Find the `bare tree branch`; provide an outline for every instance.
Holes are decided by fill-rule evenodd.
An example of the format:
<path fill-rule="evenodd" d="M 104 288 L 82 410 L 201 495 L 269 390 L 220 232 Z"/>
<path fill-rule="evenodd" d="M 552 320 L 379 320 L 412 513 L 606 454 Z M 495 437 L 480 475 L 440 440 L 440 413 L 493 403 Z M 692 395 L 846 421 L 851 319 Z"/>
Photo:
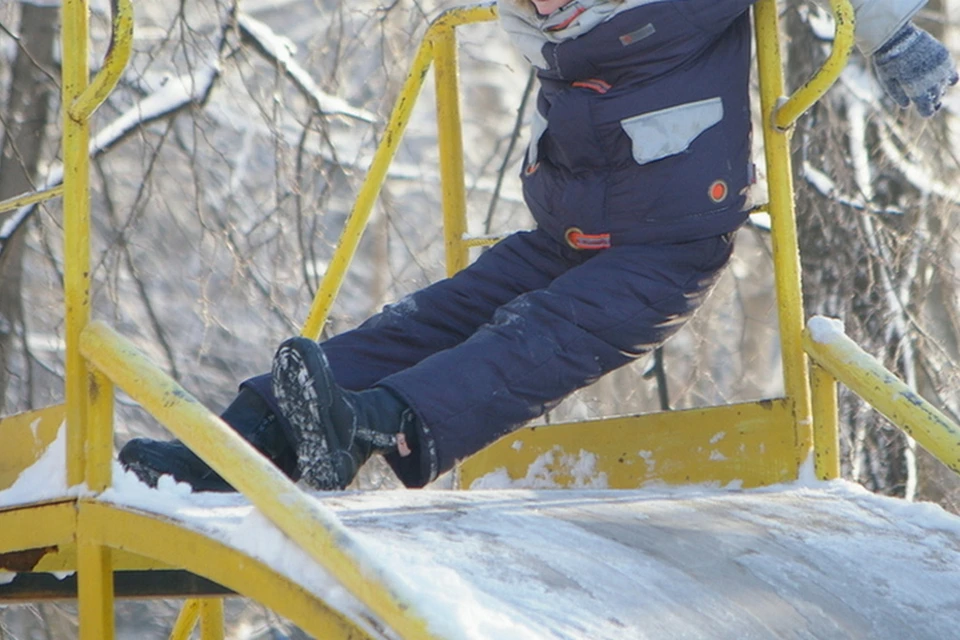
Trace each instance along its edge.
<path fill-rule="evenodd" d="M 237 17 L 237 22 L 245 43 L 249 43 L 262 55 L 277 65 L 322 115 L 340 115 L 370 123 L 377 122 L 376 115 L 366 110 L 354 107 L 342 99 L 322 91 L 310 75 L 292 58 L 296 48 L 290 41 L 279 36 L 265 24 L 240 11 Z"/>

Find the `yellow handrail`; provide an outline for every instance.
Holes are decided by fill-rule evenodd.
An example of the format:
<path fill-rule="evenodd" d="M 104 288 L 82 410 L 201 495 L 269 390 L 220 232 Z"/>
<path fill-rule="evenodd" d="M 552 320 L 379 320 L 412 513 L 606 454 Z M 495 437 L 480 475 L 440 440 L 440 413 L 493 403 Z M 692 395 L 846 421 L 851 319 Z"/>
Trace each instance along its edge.
<path fill-rule="evenodd" d="M 909 387 L 840 330 L 823 331 L 815 337 L 809 328 L 803 333 L 804 347 L 814 361 L 832 376 L 865 400 L 898 427 L 914 438 L 933 455 L 954 471 L 960 472 L 960 428 L 939 410 Z"/>
<path fill-rule="evenodd" d="M 813 362 L 811 366 L 811 380 L 814 427 L 814 462 L 816 478 L 823 480 L 833 480 L 840 477 L 838 396 L 837 381 L 817 363 Z"/>
<path fill-rule="evenodd" d="M 354 205 L 339 239 L 328 268 L 322 280 L 302 329 L 302 336 L 318 339 L 333 303 L 341 287 L 385 178 L 390 164 L 401 141 L 433 56 L 432 42 L 425 38 L 417 52 L 414 62 L 399 96 L 381 141 L 376 151 L 364 182 L 359 191 Z"/>
<path fill-rule="evenodd" d="M 89 161 L 88 156 L 89 126 L 86 121 L 76 121 L 69 114 L 70 107 L 87 86 L 89 69 L 88 62 L 88 8 L 85 0 L 63 0 L 63 24 L 61 34 L 63 55 L 62 84 L 63 161 L 64 165 L 63 196 L 64 218 L 64 285 L 65 307 L 65 397 L 67 432 L 67 481 L 70 486 L 83 481 L 85 454 L 87 398 L 86 371 L 78 351 L 79 335 L 89 319 L 90 263 L 89 218 Z"/>
<path fill-rule="evenodd" d="M 86 0 L 64 0 L 62 7 L 61 49 L 63 53 L 61 102 L 63 175 L 64 246 L 65 362 L 65 415 L 67 438 L 66 476 L 70 486 L 85 482 L 93 491 L 105 488 L 110 483 L 110 461 L 112 454 L 113 402 L 112 385 L 102 375 L 90 375 L 80 352 L 81 336 L 88 324 L 90 315 L 90 224 L 89 163 L 90 115 L 114 87 L 129 59 L 132 48 L 133 17 L 131 0 L 114 1 L 111 45 L 103 72 L 89 84 L 89 8 Z M 76 525 L 80 640 L 102 640 L 114 636 L 112 551 L 91 535 L 88 520 L 80 509 Z M 94 428 L 88 430 L 90 417 Z"/>
<path fill-rule="evenodd" d="M 849 0 L 830 0 L 837 22 L 837 33 L 833 51 L 827 62 L 806 85 L 787 100 L 783 100 L 784 86 L 777 4 L 775 0 L 760 0 L 754 8 L 762 120 L 768 188 L 770 199 L 768 207 L 772 228 L 772 240 L 785 391 L 793 411 L 798 468 L 804 461 L 813 444 L 813 418 L 810 391 L 810 376 L 801 340 L 803 325 L 802 285 L 796 222 L 789 125 L 826 92 L 838 78 L 852 46 L 854 25 L 852 8 Z"/>
<path fill-rule="evenodd" d="M 113 90 L 118 82 L 131 56 L 133 39 L 134 23 L 132 0 L 112 0 L 112 25 L 111 40 L 101 70 L 81 94 L 74 99 L 68 111 L 70 117 L 77 122 L 86 121 Z"/>
<path fill-rule="evenodd" d="M 404 638 L 433 638 L 423 622 L 385 583 L 376 565 L 342 527 L 338 520 L 305 494 L 245 440 L 172 379 L 161 371 L 129 341 L 102 322 L 92 322 L 81 335 L 81 351 L 91 364 L 154 416 L 234 487 L 244 495 L 285 534 L 297 544 L 372 612 Z"/>
<path fill-rule="evenodd" d="M 63 184 L 44 190 L 23 194 L 9 198 L 0 202 L 0 214 L 5 212 L 41 202 L 62 195 L 63 191 Z"/>
<path fill-rule="evenodd" d="M 301 333 L 306 337 L 318 339 L 356 251 L 372 210 L 386 177 L 389 166 L 399 145 L 426 76 L 434 59 L 456 54 L 455 46 L 451 46 L 452 28 L 461 24 L 492 20 L 497 16 L 494 2 L 476 5 L 453 8 L 443 13 L 431 23 L 418 50 L 362 186 L 314 299 Z M 462 144 L 458 144 L 459 136 L 459 111 L 457 106 L 457 122 L 441 126 L 440 135 L 452 151 L 459 148 L 460 157 L 445 158 L 440 162 L 443 181 L 459 179 L 462 194 L 462 169 L 460 176 L 449 176 L 442 166 L 448 162 L 457 163 L 462 168 Z M 455 187 L 444 186 L 446 218 L 465 215 L 465 203 Z M 458 98 L 456 92 L 448 93 L 438 89 L 438 111 L 449 115 Z M 438 73 L 453 68 L 452 75 L 448 72 L 443 75 L 456 79 L 456 61 L 438 61 Z M 455 124 L 456 132 L 451 131 Z"/>
<path fill-rule="evenodd" d="M 835 19 L 836 29 L 831 53 L 820 70 L 775 111 L 773 125 L 782 130 L 789 129 L 801 115 L 821 98 L 837 80 L 845 67 L 855 43 L 855 18 L 853 9 L 849 0 L 831 0 L 831 8 Z"/>

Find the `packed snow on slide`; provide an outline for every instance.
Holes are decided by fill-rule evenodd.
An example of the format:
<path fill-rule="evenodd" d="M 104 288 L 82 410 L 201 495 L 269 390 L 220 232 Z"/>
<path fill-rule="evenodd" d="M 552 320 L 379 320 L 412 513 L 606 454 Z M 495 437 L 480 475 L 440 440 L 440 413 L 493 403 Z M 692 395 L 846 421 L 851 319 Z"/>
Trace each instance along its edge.
<path fill-rule="evenodd" d="M 878 496 L 845 481 L 819 482 L 808 471 L 795 483 L 750 490 L 715 486 L 649 487 L 633 490 L 531 490 L 495 472 L 483 480 L 484 489 L 469 491 L 415 490 L 314 494 L 321 506 L 342 523 L 374 568 L 428 623 L 437 636 L 456 639 L 523 638 L 871 638 L 951 638 L 960 624 L 960 519 L 933 505 Z M 239 494 L 196 494 L 167 478 L 151 490 L 116 466 L 114 485 L 101 499 L 168 517 L 256 557 L 357 620 L 363 619 L 362 606 Z M 83 489 L 67 489 L 63 472 L 64 436 L 62 432 L 48 453 L 0 495 L 0 507 L 79 494 Z"/>

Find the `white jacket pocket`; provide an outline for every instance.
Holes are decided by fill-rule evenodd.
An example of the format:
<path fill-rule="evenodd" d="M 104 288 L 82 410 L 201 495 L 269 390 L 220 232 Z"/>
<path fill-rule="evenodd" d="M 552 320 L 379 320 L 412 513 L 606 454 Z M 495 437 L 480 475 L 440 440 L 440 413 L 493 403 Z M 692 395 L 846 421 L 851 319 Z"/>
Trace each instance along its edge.
<path fill-rule="evenodd" d="M 539 109 L 535 109 L 530 124 L 530 140 L 527 152 L 527 165 L 532 166 L 537 163 L 539 155 L 539 144 L 540 140 L 547 128 L 548 122 L 546 118 L 540 114 Z"/>
<path fill-rule="evenodd" d="M 622 128 L 631 139 L 633 156 L 638 164 L 647 164 L 685 151 L 696 138 L 708 129 L 723 120 L 723 104 L 720 96 L 708 99 L 680 105 L 631 117 L 620 121 Z"/>

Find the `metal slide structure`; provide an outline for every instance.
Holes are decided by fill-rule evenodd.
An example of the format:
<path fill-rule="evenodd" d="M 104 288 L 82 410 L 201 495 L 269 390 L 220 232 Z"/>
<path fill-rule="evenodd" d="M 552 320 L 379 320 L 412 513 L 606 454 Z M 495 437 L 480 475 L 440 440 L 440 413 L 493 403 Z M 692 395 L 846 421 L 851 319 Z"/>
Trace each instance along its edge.
<path fill-rule="evenodd" d="M 460 465 L 456 476 L 465 488 L 494 471 L 514 481 L 528 476 L 534 462 L 547 460 L 553 482 L 570 486 L 579 480 L 574 462 L 586 449 L 609 489 L 555 491 L 445 491 L 306 494 L 110 326 L 90 320 L 89 118 L 118 81 L 132 50 L 133 8 L 130 0 L 114 0 L 112 44 L 99 73 L 89 81 L 87 0 L 63 0 L 63 185 L 0 203 L 5 211 L 53 197 L 64 198 L 66 377 L 64 403 L 0 419 L 0 577 L 0 603 L 76 597 L 82 640 L 113 638 L 115 598 L 180 597 L 186 601 L 170 637 L 223 638 L 223 598 L 236 594 L 257 600 L 317 638 L 539 638 L 950 637 L 958 629 L 960 581 L 960 525 L 948 515 L 933 523 L 922 507 L 844 489 L 841 482 L 802 488 L 796 482 L 812 455 L 818 480 L 838 478 L 837 384 L 844 383 L 955 471 L 960 472 L 960 429 L 838 331 L 810 331 L 803 318 L 789 146 L 791 125 L 832 86 L 853 46 L 854 15 L 848 0 L 832 0 L 837 29 L 833 52 L 824 68 L 792 97 L 784 98 L 776 0 L 760 0 L 754 9 L 761 100 L 785 394 L 764 401 L 562 424 L 518 431 Z M 466 265 L 470 246 L 497 240 L 466 239 L 456 28 L 496 17 L 493 3 L 454 8 L 437 17 L 426 33 L 302 332 L 316 339 L 350 263 L 430 66 L 436 85 L 447 268 L 452 273 Z M 180 505 L 138 502 L 112 488 L 114 388 L 123 389 L 240 491 L 240 495 L 184 498 Z M 65 475 L 63 492 L 32 496 L 23 483 L 52 456 Z M 906 599 L 905 576 L 936 589 L 943 598 Z M 267 532 L 281 556 L 269 557 L 249 532 Z M 696 487 L 736 483 L 750 492 L 702 493 Z M 21 498 L 4 502 L 13 487 Z"/>

